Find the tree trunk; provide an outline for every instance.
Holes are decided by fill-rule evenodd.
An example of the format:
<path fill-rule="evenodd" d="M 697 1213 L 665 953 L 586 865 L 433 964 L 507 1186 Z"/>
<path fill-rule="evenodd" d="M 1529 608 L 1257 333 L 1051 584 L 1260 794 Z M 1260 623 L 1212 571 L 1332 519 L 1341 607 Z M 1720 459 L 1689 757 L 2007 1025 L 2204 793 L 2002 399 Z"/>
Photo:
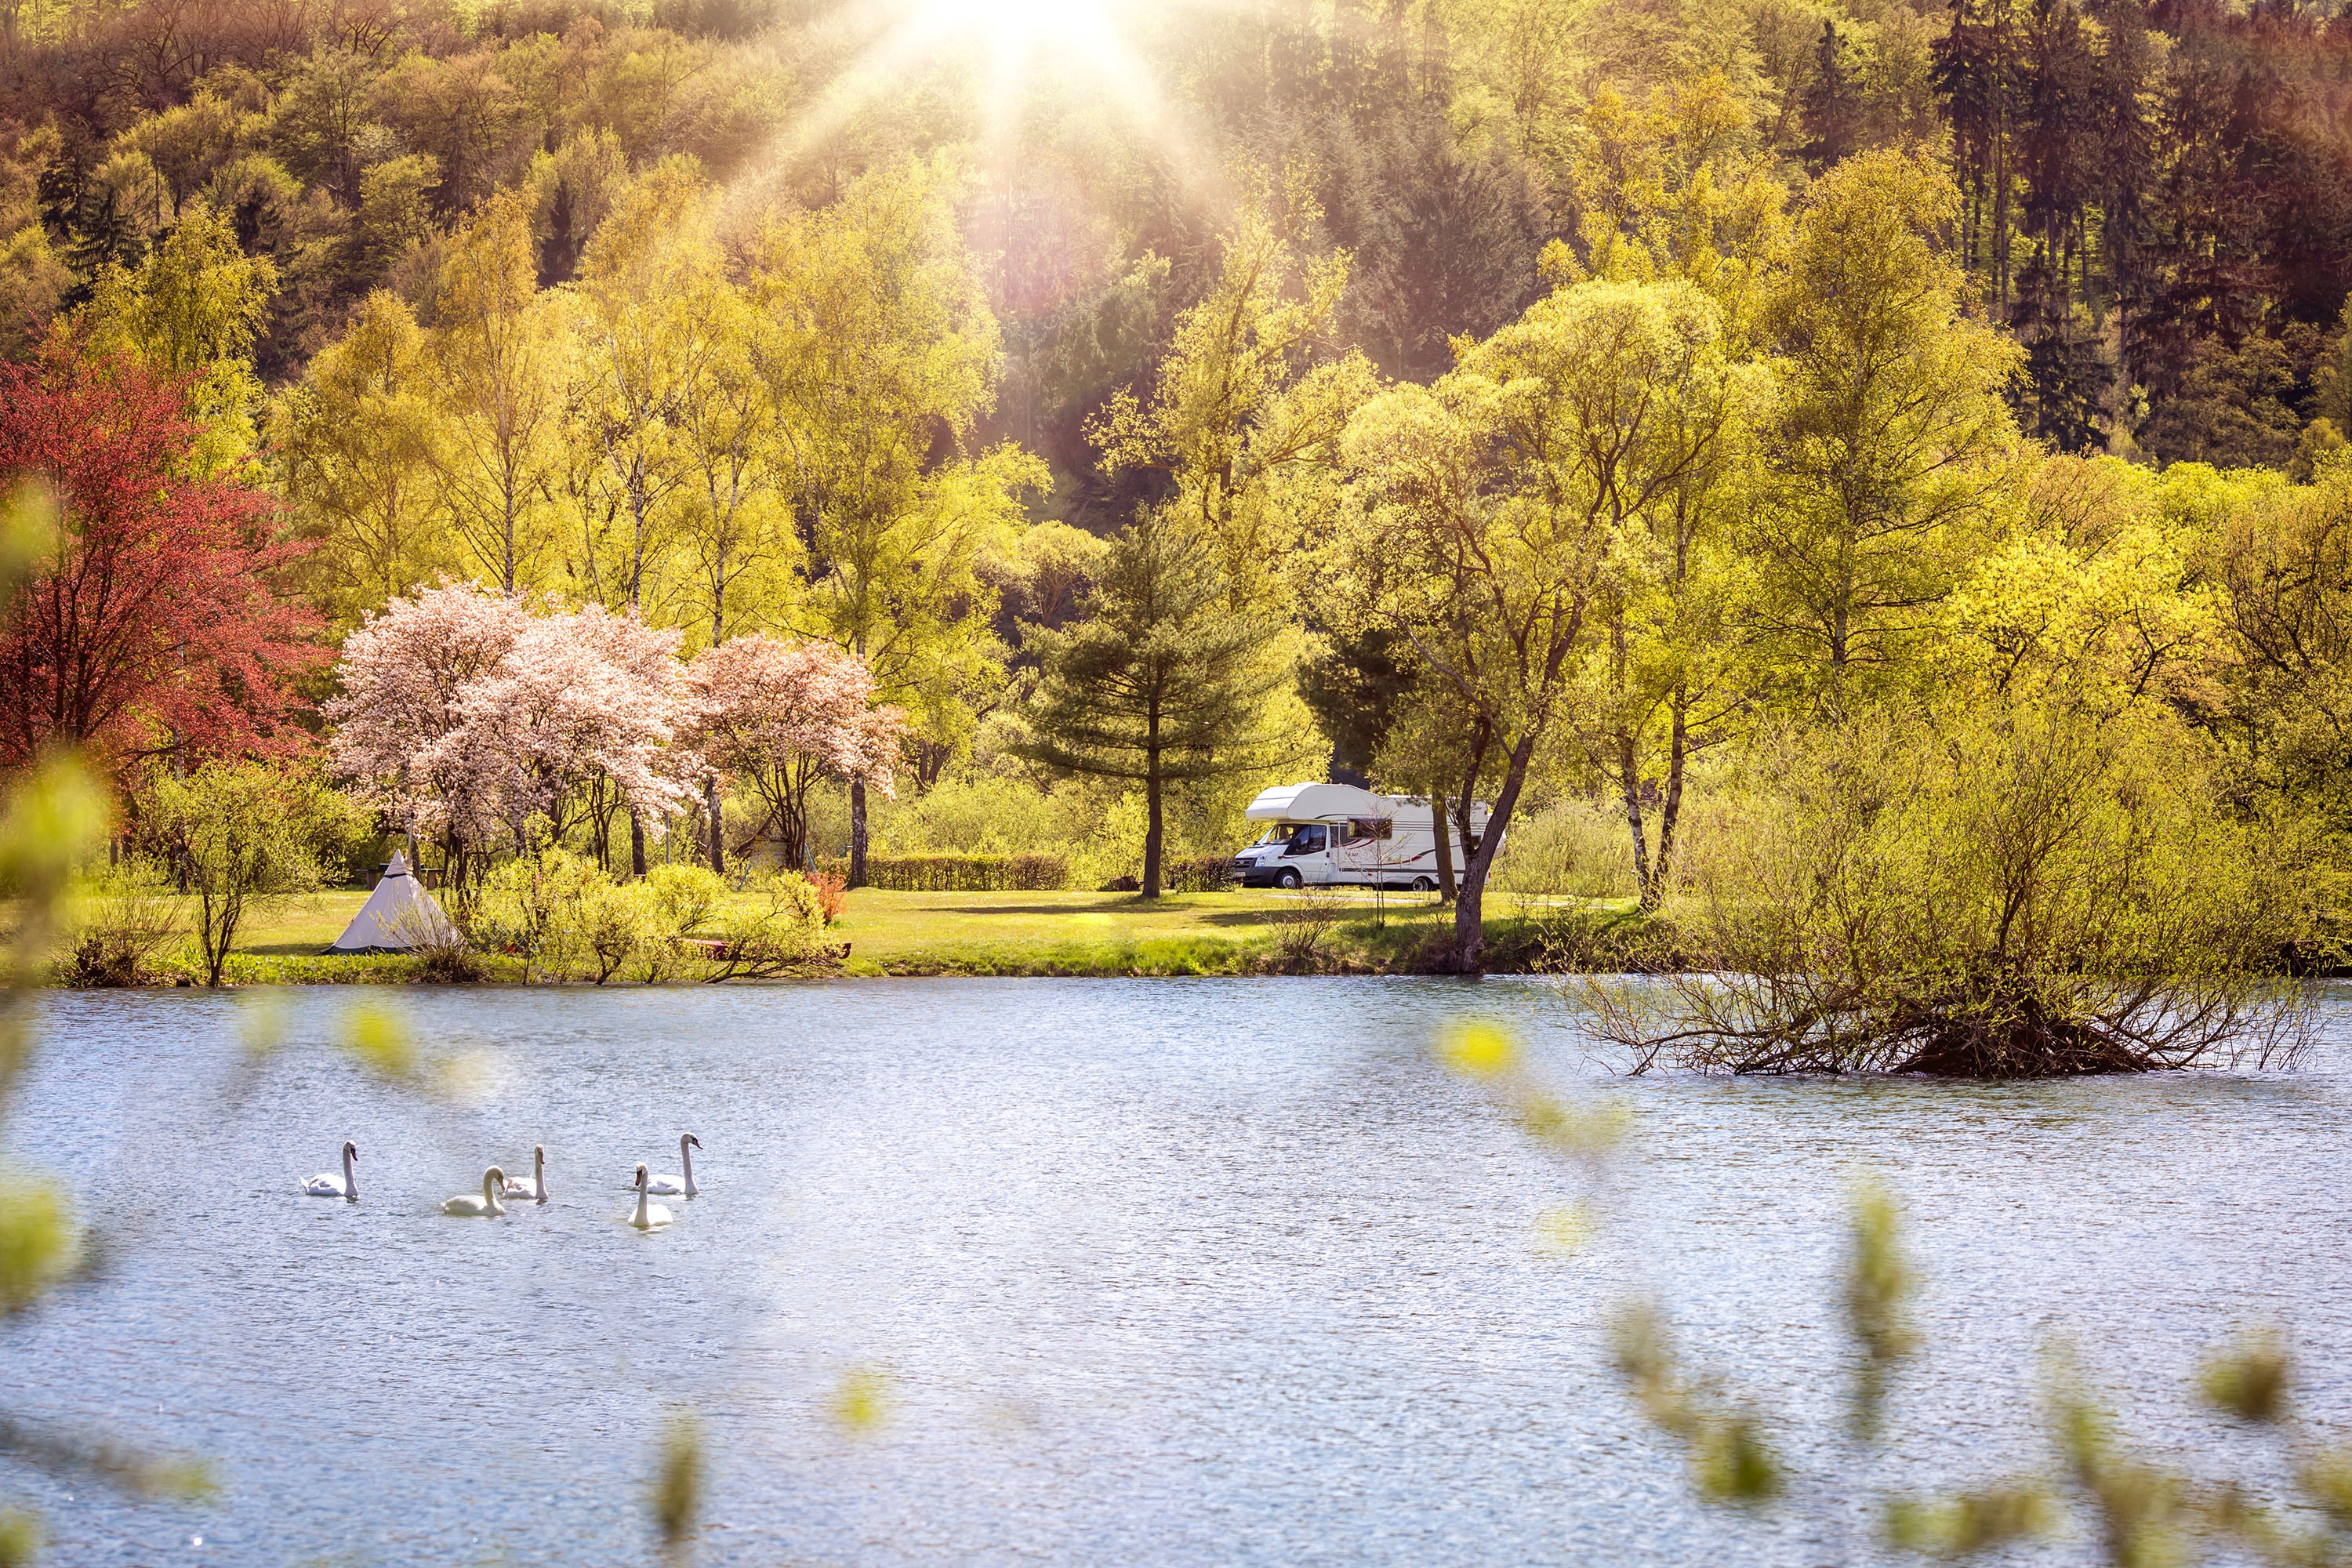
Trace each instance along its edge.
<path fill-rule="evenodd" d="M 1457 899 L 1457 883 L 1453 857 L 1453 836 L 1444 790 L 1433 789 L 1430 801 L 1433 827 L 1434 834 L 1442 904 L 1452 905 Z"/>
<path fill-rule="evenodd" d="M 640 881 L 647 876 L 646 847 L 642 815 L 635 806 L 630 810 L 632 875 Z"/>
<path fill-rule="evenodd" d="M 1140 889 L 1141 898 L 1155 900 L 1160 896 L 1163 837 L 1162 782 L 1159 773 L 1157 752 L 1148 753 L 1146 785 L 1148 816 Z"/>
<path fill-rule="evenodd" d="M 853 889 L 866 887 L 868 834 L 866 787 L 863 778 L 852 779 L 850 789 L 851 827 L 849 867 L 846 886 Z"/>
<path fill-rule="evenodd" d="M 715 773 L 706 774 L 704 800 L 707 816 L 708 842 L 707 847 L 709 865 L 714 873 L 724 875 L 723 812 L 718 780 Z"/>
<path fill-rule="evenodd" d="M 1476 973 L 1483 957 L 1483 892 L 1495 858 L 1525 782 L 1538 737 L 1530 732 L 1511 751 L 1506 777 L 1476 849 L 1470 856 L 1455 910 L 1454 966 L 1459 973 Z"/>
<path fill-rule="evenodd" d="M 1652 890 L 1644 892 L 1642 908 L 1646 911 L 1654 910 L 1662 900 L 1664 889 L 1669 879 L 1675 847 L 1688 746 L 1687 729 L 1688 698 L 1685 690 L 1677 686 L 1671 706 L 1671 729 L 1666 787 L 1661 807 L 1661 828 Z"/>
<path fill-rule="evenodd" d="M 1620 731 L 1618 738 L 1618 770 L 1627 824 L 1631 834 L 1637 893 L 1643 908 L 1648 908 L 1651 902 L 1652 873 L 1640 796 L 1638 761 L 1634 739 L 1630 731 Z"/>

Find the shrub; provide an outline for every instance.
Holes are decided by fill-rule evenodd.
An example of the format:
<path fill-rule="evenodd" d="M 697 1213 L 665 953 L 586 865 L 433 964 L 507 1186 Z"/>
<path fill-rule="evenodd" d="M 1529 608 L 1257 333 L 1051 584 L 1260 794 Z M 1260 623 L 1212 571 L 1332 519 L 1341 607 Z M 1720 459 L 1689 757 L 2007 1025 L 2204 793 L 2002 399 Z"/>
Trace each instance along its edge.
<path fill-rule="evenodd" d="M 687 945 L 708 928 L 724 902 L 727 890 L 723 879 L 702 865 L 662 864 L 649 870 L 645 885 L 650 904 L 651 930 L 640 952 L 646 963 L 645 980 L 652 984 L 668 977 L 673 962 L 684 952 Z"/>
<path fill-rule="evenodd" d="M 759 870 L 745 877 L 740 895 L 729 905 L 719 927 L 717 950 L 707 979 L 714 983 L 733 978 L 765 978 L 803 972 L 838 961 L 818 940 L 825 922 L 824 900 L 808 879 L 796 872 Z"/>
<path fill-rule="evenodd" d="M 1026 852 L 1003 855 L 964 855 L 869 856 L 866 864 L 866 884 L 877 889 L 909 891 L 1020 891 L 1061 889 L 1070 885 L 1067 859 L 1059 854 Z M 827 861 L 821 875 L 845 876 L 846 861 Z"/>
<path fill-rule="evenodd" d="M 411 948 L 411 956 L 415 960 L 415 977 L 420 983 L 441 984 L 478 982 L 487 972 L 480 957 L 462 935 L 453 930 L 445 937 L 437 934 Z"/>
<path fill-rule="evenodd" d="M 59 979 L 68 986 L 89 988 L 131 987 L 151 979 L 150 963 L 158 951 L 183 931 L 178 908 L 167 890 L 135 873 L 117 873 L 98 881 L 85 893 L 74 929 L 72 943 L 60 965 Z"/>
<path fill-rule="evenodd" d="M 1230 886 L 1229 874 L 1232 858 L 1225 856 L 1195 856 L 1172 858 L 1164 868 L 1166 890 L 1176 892 L 1204 892 L 1223 890 Z"/>
<path fill-rule="evenodd" d="M 844 878 L 820 870 L 807 879 L 817 898 L 823 923 L 827 926 L 836 923 L 846 911 L 846 892 Z"/>
<path fill-rule="evenodd" d="M 560 848 L 550 847 L 504 862 L 487 876 L 471 910 L 469 934 L 477 943 L 522 959 L 526 984 L 543 973 L 555 980 L 568 977 L 583 951 L 580 944 L 587 930 L 575 910 L 595 883 L 610 886 L 609 879 L 593 863 Z"/>
<path fill-rule="evenodd" d="M 722 877 L 701 865 L 668 863 L 654 867 L 646 879 L 662 934 L 674 938 L 688 937 L 702 930 L 723 903 L 727 889 Z"/>
<path fill-rule="evenodd" d="M 1636 894 L 1628 826 L 1622 812 L 1596 800 L 1578 797 L 1560 801 L 1544 810 L 1510 826 L 1507 846 L 1492 872 L 1491 886 L 1526 901 L 1561 898 L 1599 900 L 1630 898 Z"/>
<path fill-rule="evenodd" d="M 2290 1059 L 2305 1036 L 2311 1001 L 2280 973 L 2306 918 L 2315 851 L 2284 824 L 2260 831 L 2224 814 L 2210 761 L 2175 719 L 2025 707 L 1868 720 L 1784 737 L 1759 748 L 1754 796 L 1693 862 L 1688 887 L 1665 910 L 1689 950 L 1691 970 L 1654 986 L 1588 985 L 1602 1036 L 1632 1050 L 1634 1071 L 1659 1062 L 1712 1071 L 1917 1072 L 1962 1077 L 2036 1077 Z"/>
<path fill-rule="evenodd" d="M 567 924 L 562 944 L 566 952 L 577 953 L 593 972 L 593 982 L 602 986 L 627 962 L 659 939 L 659 918 L 653 891 L 644 883 L 616 885 L 600 872 L 579 885 L 576 895 L 559 908 L 559 919 Z"/>
<path fill-rule="evenodd" d="M 1327 944 L 1351 910 L 1337 895 L 1307 889 L 1290 901 L 1276 919 L 1275 943 L 1277 963 L 1283 973 L 1294 974 L 1318 973 L 1332 963 Z"/>
<path fill-rule="evenodd" d="M 1024 781 L 998 776 L 945 777 L 929 789 L 875 806 L 877 841 L 893 858 L 922 854 L 1007 855 L 1027 847 L 1061 842 L 1070 834 L 1073 818 L 1086 814 L 1087 797 L 1081 791 L 1059 790 L 1049 794 Z"/>

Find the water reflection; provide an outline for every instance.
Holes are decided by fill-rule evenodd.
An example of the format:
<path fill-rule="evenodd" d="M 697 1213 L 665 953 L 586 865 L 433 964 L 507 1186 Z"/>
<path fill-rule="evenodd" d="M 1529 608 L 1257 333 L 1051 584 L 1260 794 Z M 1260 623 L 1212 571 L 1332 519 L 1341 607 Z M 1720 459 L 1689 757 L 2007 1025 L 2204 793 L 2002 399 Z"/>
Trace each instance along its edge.
<path fill-rule="evenodd" d="M 1612 1085 L 1635 1115 L 1606 1184 L 1607 1223 L 1557 1244 L 1584 1186 L 1427 1051 L 1437 1025 L 1466 1005 L 1524 1021 L 1543 1072 L 1562 1083 L 1594 1072 L 1539 984 L 1294 980 L 860 983 L 727 991 L 434 993 L 405 998 L 420 1049 L 530 1063 L 453 1102 L 398 1091 L 332 1049 L 347 996 L 289 994 L 257 1064 L 236 1002 L 186 994 L 60 996 L 15 1131 L 20 1148 L 65 1174 L 117 1250 L 110 1276 L 0 1343 L 19 1408 L 216 1458 L 226 1495 L 199 1513 L 20 1479 L 49 1514 L 58 1563 L 149 1563 L 204 1553 L 233 1562 L 637 1562 L 655 1550 L 644 1505 L 670 1411 L 700 1413 L 702 1563 L 1817 1562 L 1851 1545 L 1834 1505 L 1800 1493 L 1760 1541 L 1689 1502 L 1677 1456 L 1639 1425 L 1602 1360 L 1606 1312 L 1633 1292 L 1668 1302 L 1680 1342 L 1805 1433 L 1835 1434 L 1842 1415 L 1833 1299 L 1848 1177 L 1874 1170 L 1906 1205 L 1927 1352 L 1895 1388 L 1889 1424 L 1906 1484 L 1989 1475 L 2032 1453 L 2036 1352 L 2063 1331 L 2158 1441 L 2209 1434 L 2184 1387 L 2199 1354 L 2233 1327 L 2283 1321 L 2298 1338 L 2305 1408 L 2321 1420 L 2352 1417 L 2344 1051 L 2331 1044 L 2303 1074 L 2008 1087 L 1642 1079 Z M 652 1237 L 614 1225 L 620 1184 L 690 1125 L 704 1192 Z M 439 1199 L 536 1142 L 561 1173 L 554 1202 L 466 1226 L 440 1219 Z M 360 1205 L 306 1201 L 296 1183 L 350 1136 L 368 1152 Z M 520 1464 L 481 1464 L 486 1434 Z"/>

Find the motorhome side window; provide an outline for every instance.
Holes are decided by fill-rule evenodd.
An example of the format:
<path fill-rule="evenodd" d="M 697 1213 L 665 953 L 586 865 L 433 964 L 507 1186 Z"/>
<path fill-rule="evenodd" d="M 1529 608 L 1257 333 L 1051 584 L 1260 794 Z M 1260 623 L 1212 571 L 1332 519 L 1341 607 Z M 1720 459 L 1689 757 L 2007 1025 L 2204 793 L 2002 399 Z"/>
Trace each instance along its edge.
<path fill-rule="evenodd" d="M 1321 824 L 1298 825 L 1292 831 L 1286 855 L 1299 856 L 1322 852 L 1327 847 L 1327 828 Z"/>
<path fill-rule="evenodd" d="M 1390 819 L 1372 819 L 1354 818 L 1349 821 L 1347 840 L 1348 845 L 1368 842 L 1391 840 L 1393 836 L 1393 825 Z"/>

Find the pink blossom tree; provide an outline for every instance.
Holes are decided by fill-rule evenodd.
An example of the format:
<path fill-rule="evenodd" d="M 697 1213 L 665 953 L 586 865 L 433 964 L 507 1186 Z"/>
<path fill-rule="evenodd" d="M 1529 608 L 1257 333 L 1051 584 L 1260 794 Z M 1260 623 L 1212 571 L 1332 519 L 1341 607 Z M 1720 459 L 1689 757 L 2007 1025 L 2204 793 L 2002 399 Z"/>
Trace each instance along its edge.
<path fill-rule="evenodd" d="M 749 784 L 766 808 L 765 826 L 776 827 L 787 863 L 803 863 L 807 853 L 809 789 L 820 775 L 866 782 L 890 795 L 905 717 L 898 709 L 875 706 L 872 671 L 855 654 L 820 644 L 781 642 L 755 634 L 731 639 L 698 654 L 686 673 L 694 742 L 708 763 Z"/>
<path fill-rule="evenodd" d="M 679 728 L 683 686 L 677 630 L 660 631 L 592 605 L 573 613 L 532 617 L 498 665 L 465 687 L 456 704 L 463 721 L 432 748 L 438 775 L 467 779 L 466 799 L 504 826 L 519 851 L 529 847 L 531 819 L 545 817 L 550 837 L 561 840 L 583 816 L 591 786 L 604 780 L 640 817 L 663 816 L 692 798 L 686 779 L 699 769 L 692 752 L 672 748 Z"/>
<path fill-rule="evenodd" d="M 338 775 L 355 782 L 360 798 L 380 810 L 411 840 L 437 839 L 451 874 L 461 880 L 470 829 L 486 813 L 473 793 L 481 782 L 470 766 L 454 766 L 441 744 L 467 721 L 460 701 L 471 686 L 500 665 L 531 619 L 520 601 L 486 593 L 470 584 L 446 584 L 393 601 L 346 637 L 336 670 L 341 694 L 324 706 L 325 716 L 338 727 L 329 746 L 330 763 Z"/>
<path fill-rule="evenodd" d="M 558 838 L 607 800 L 625 805 L 635 818 L 658 820 L 692 798 L 688 781 L 704 764 L 680 740 L 685 685 L 676 631 L 659 631 L 592 605 L 578 612 L 534 615 L 523 602 L 464 584 L 446 584 L 393 603 L 347 637 L 338 669 L 343 691 L 326 710 L 339 726 L 329 750 L 333 765 L 404 832 L 438 840 L 451 878 L 463 889 L 475 859 L 503 843 L 528 848 L 535 819 Z"/>

